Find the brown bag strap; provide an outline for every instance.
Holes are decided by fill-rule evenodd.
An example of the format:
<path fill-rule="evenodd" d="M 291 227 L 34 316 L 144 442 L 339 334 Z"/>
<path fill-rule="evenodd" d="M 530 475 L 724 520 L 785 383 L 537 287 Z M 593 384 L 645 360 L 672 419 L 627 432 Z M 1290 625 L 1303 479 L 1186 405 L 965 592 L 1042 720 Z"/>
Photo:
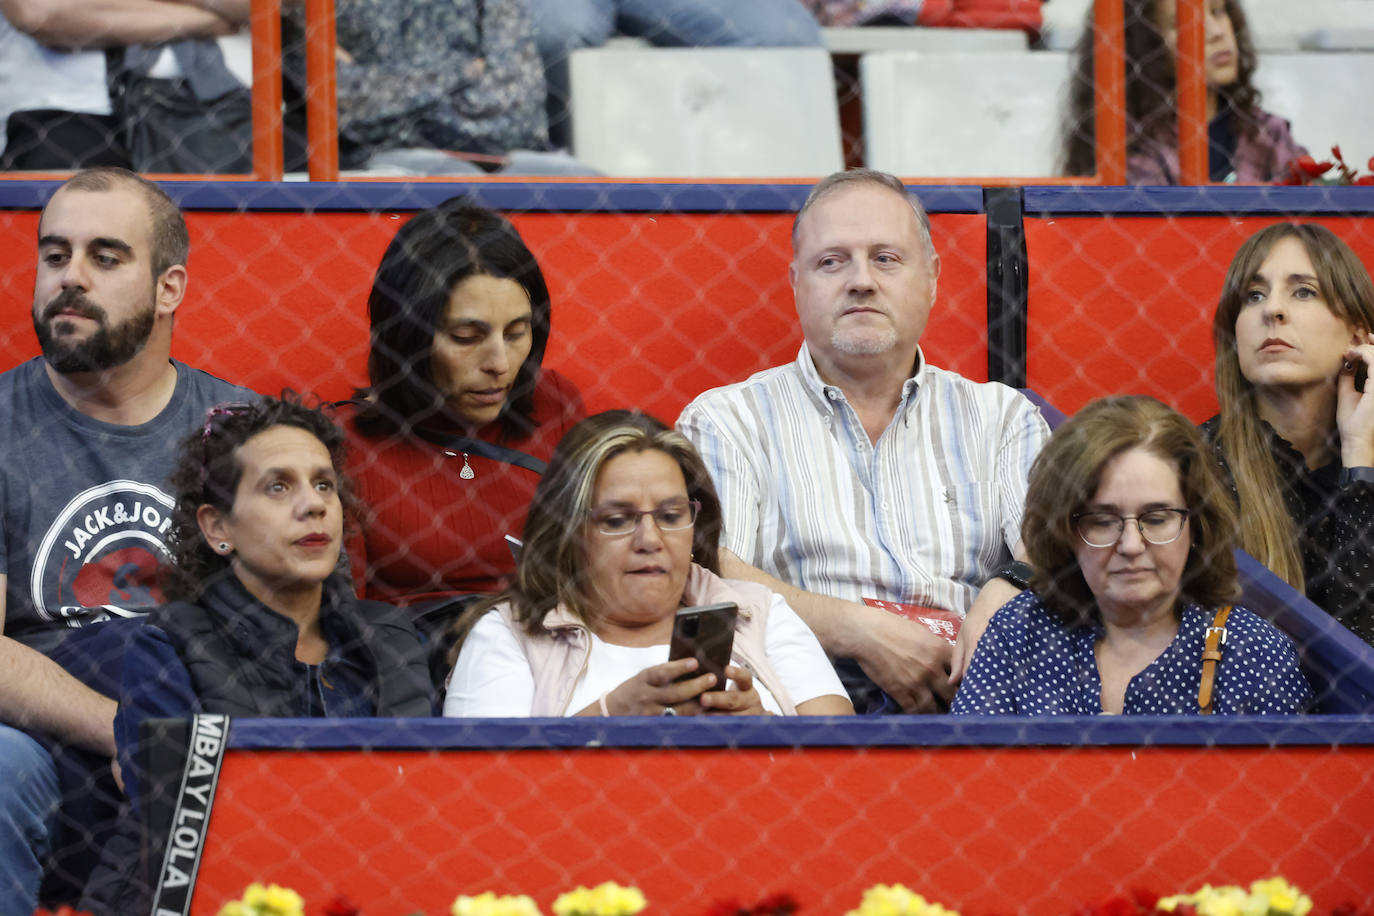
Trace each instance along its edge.
<path fill-rule="evenodd" d="M 1222 649 L 1226 642 L 1226 633 L 1225 624 L 1233 607 L 1227 606 L 1218 610 L 1211 625 L 1207 628 L 1204 649 L 1202 653 L 1202 672 L 1198 700 L 1201 715 L 1209 715 L 1213 713 L 1212 696 L 1217 665 L 1222 656 Z"/>

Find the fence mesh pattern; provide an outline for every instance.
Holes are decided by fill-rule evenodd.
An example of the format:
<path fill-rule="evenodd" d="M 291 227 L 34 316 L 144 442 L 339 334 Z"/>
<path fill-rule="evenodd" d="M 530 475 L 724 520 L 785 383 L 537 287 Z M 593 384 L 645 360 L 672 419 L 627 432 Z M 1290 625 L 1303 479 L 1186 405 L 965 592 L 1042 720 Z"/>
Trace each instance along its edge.
<path fill-rule="evenodd" d="M 1289 727 L 1257 726 L 1240 738 L 1176 731 L 1176 723 L 1152 720 L 1104 748 L 1058 733 L 921 730 L 834 740 L 846 726 L 830 722 L 759 747 L 727 729 L 694 740 L 717 748 L 679 748 L 673 723 L 645 725 L 649 746 L 602 750 L 568 745 L 617 745 L 625 734 L 554 735 L 532 724 L 524 742 L 470 728 L 461 747 L 393 735 L 369 751 L 312 749 L 319 732 L 285 723 L 255 750 L 229 752 L 205 851 L 195 912 L 211 912 L 254 879 L 293 885 L 313 903 L 346 893 L 369 913 L 442 912 L 456 893 L 530 893 L 546 908 L 559 891 L 608 879 L 643 887 L 656 913 L 705 913 L 714 901 L 792 892 L 809 912 L 845 912 L 872 883 L 900 881 L 965 913 L 1061 914 L 1139 889 L 1165 893 L 1283 873 L 1313 894 L 1324 912 L 1374 895 L 1367 723 L 1323 715 L 1302 739 Z M 546 363 L 578 386 L 589 410 L 637 406 L 670 422 L 696 393 L 794 358 L 800 338 L 787 277 L 791 212 L 805 188 L 784 186 L 569 186 L 592 205 L 558 208 L 559 190 L 517 186 L 395 186 L 403 208 L 290 205 L 259 206 L 250 190 L 202 208 L 192 202 L 210 186 L 187 185 L 191 290 L 176 322 L 174 356 L 262 392 L 288 387 L 338 400 L 366 381 L 367 291 L 382 250 L 413 210 L 461 191 L 483 200 L 524 194 L 524 205 L 503 207 L 543 266 L 554 306 Z M 1212 414 L 1210 319 L 1229 257 L 1250 233 L 1293 212 L 1327 225 L 1374 264 L 1374 236 L 1350 192 L 1199 191 L 1186 207 L 1161 192 L 1024 192 L 1024 300 L 1001 296 L 1004 251 L 974 193 L 929 189 L 934 238 L 944 266 L 924 350 L 929 360 L 979 380 L 1005 377 L 989 366 L 1025 365 L 1025 383 L 1068 414 L 1106 393 L 1152 393 L 1199 422 Z M 0 211 L 0 238 L 11 255 L 0 273 L 0 293 L 13 303 L 0 357 L 11 366 L 38 352 L 22 303 L 31 301 L 38 213 L 28 204 Z M 611 208 L 625 192 L 637 195 L 638 207 Z M 1024 327 L 1024 352 L 1015 347 L 1012 326 Z"/>

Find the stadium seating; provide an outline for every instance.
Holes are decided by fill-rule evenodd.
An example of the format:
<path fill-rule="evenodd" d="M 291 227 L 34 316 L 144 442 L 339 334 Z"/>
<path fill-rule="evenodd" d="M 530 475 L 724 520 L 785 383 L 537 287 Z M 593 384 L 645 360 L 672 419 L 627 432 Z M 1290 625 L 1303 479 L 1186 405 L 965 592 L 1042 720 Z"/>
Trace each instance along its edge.
<path fill-rule="evenodd" d="M 1366 160 L 1374 154 L 1374 117 L 1352 117 L 1352 93 L 1357 95 L 1374 84 L 1374 50 L 1363 52 L 1288 53 L 1265 54 L 1254 81 L 1262 93 L 1264 107 L 1289 119 L 1294 137 L 1319 160 L 1328 158 L 1332 145 L 1340 145 L 1352 166 L 1364 166 Z M 1374 16 L 1374 3 L 1367 3 L 1370 11 Z"/>
<path fill-rule="evenodd" d="M 827 173 L 842 167 L 838 116 L 829 55 L 822 49 L 625 49 L 615 47 L 574 51 L 570 60 L 573 100 L 573 153 L 581 161 L 612 176 L 634 177 L 671 175 L 685 177 L 807 176 Z"/>
<path fill-rule="evenodd" d="M 992 52 L 881 52 L 865 54 L 860 63 L 864 102 L 864 138 L 868 165 L 894 174 L 938 177 L 1047 176 L 1055 173 L 1059 139 L 1060 102 L 1068 75 L 1068 58 L 1064 53 Z"/>

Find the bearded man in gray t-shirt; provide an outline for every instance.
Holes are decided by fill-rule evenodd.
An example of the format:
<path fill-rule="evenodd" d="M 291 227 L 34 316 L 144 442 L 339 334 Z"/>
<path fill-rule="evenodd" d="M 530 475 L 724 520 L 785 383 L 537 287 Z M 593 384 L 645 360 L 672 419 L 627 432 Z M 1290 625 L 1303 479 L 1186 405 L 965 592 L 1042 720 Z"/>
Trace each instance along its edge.
<path fill-rule="evenodd" d="M 0 720 L 0 896 L 3 913 L 32 913 L 44 858 L 57 823 L 58 787 L 52 757 L 20 727 L 46 738 L 49 747 L 73 747 L 112 756 L 115 701 L 78 681 L 51 659 L 81 627 L 145 612 L 161 600 L 154 577 L 172 499 L 161 490 L 173 464 L 175 445 L 217 403 L 246 400 L 253 393 L 169 359 L 173 319 L 186 291 L 189 238 L 181 210 L 159 187 L 123 169 L 94 169 L 76 174 L 55 192 L 41 215 L 32 320 L 44 355 L 0 375 L 0 411 L 7 433 L 0 442 L 0 506 L 5 522 L 0 541 Z"/>

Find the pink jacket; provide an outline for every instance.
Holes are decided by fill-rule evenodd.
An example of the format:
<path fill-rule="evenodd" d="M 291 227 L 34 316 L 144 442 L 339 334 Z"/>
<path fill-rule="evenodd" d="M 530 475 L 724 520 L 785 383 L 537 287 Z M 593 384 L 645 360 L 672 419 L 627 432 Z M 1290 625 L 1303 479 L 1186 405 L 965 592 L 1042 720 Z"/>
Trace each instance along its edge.
<path fill-rule="evenodd" d="M 542 622 L 543 632 L 530 637 L 523 625 L 514 620 L 509 602 L 496 608 L 521 644 L 534 677 L 534 698 L 530 715 L 537 717 L 558 717 L 572 714 L 567 708 L 590 654 L 591 634 L 585 623 L 561 605 L 548 612 Z M 739 607 L 733 653 L 773 695 L 785 715 L 796 715 L 796 708 L 766 656 L 765 637 L 772 592 L 764 586 L 740 580 L 726 580 L 695 564 L 690 569 L 684 592 L 685 605 L 696 605 L 732 601 Z"/>
<path fill-rule="evenodd" d="M 1308 151 L 1293 140 L 1288 122 L 1278 116 L 1255 109 L 1256 130 L 1253 136 L 1239 135 L 1233 162 L 1234 181 L 1238 184 L 1270 184 L 1286 176 L 1289 164 Z M 1177 185 L 1179 181 L 1179 158 L 1176 135 L 1172 132 L 1138 138 L 1127 157 L 1127 183 L 1133 185 Z"/>

